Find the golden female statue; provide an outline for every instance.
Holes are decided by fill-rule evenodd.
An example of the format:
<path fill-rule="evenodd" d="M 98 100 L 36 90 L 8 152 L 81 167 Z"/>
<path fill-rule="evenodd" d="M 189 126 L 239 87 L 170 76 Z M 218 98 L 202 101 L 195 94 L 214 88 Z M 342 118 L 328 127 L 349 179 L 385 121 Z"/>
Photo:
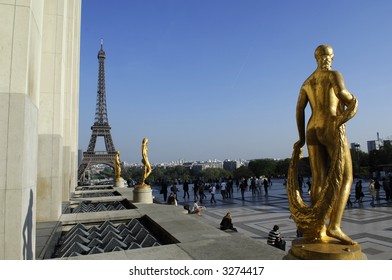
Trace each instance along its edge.
<path fill-rule="evenodd" d="M 115 160 L 115 179 L 118 180 L 121 176 L 121 166 L 120 157 L 119 159 L 120 152 L 118 151 L 116 151 Z"/>
<path fill-rule="evenodd" d="M 142 186 L 147 185 L 145 182 L 146 178 L 150 175 L 151 171 L 152 171 L 151 166 L 148 159 L 148 139 L 146 138 L 144 138 L 142 142 L 142 148 L 141 146 L 142 154 L 142 160 L 141 160 L 144 165 L 144 168 L 142 177 L 140 185 Z"/>
<path fill-rule="evenodd" d="M 294 220 L 305 239 L 328 240 L 327 236 L 335 238 L 344 244 L 357 244 L 341 230 L 341 221 L 353 181 L 351 155 L 345 131 L 345 123 L 356 114 L 358 104 L 356 99 L 345 87 L 343 77 L 338 71 L 331 70 L 332 62 L 334 55 L 332 47 L 325 45 L 320 45 L 315 52 L 318 67 L 303 84 L 300 91 L 296 111 L 296 118 L 299 135 L 299 139 L 294 145 L 294 150 L 289 169 L 287 188 L 290 209 Z M 312 174 L 311 207 L 305 204 L 300 195 L 298 183 L 298 162 L 301 155 L 301 150 L 306 140 Z M 309 102 L 312 112 L 306 128 L 306 137 L 305 133 L 305 108 Z M 326 227 L 326 222 L 329 217 L 329 223 Z"/>

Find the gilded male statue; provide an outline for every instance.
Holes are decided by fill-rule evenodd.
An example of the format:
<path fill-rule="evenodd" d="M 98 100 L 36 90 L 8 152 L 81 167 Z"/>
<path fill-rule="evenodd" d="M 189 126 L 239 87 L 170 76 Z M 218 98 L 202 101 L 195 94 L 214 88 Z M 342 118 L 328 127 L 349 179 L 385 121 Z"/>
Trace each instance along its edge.
<path fill-rule="evenodd" d="M 145 182 L 146 178 L 150 175 L 151 171 L 152 171 L 151 166 L 148 159 L 148 139 L 146 138 L 145 137 L 142 141 L 142 145 L 141 149 L 142 153 L 142 163 L 144 164 L 144 168 L 142 177 L 140 185 L 142 186 L 147 185 Z"/>
<path fill-rule="evenodd" d="M 116 180 L 120 178 L 121 176 L 121 164 L 120 159 L 119 155 L 120 157 L 120 152 L 118 151 L 116 151 L 115 160 L 115 176 Z"/>
<path fill-rule="evenodd" d="M 341 230 L 341 222 L 352 184 L 353 178 L 351 155 L 345 131 L 345 122 L 352 118 L 357 112 L 357 101 L 354 95 L 347 90 L 341 73 L 331 69 L 334 56 L 333 47 L 326 45 L 319 45 L 314 52 L 317 63 L 317 69 L 306 79 L 300 90 L 296 110 L 296 118 L 299 136 L 299 140 L 293 146 L 298 155 L 306 141 L 312 173 L 311 206 L 307 211 L 300 211 L 293 206 L 293 199 L 289 197 L 290 207 L 298 227 L 304 232 L 304 237 L 315 239 L 324 240 L 329 236 L 337 239 L 344 244 L 357 244 Z M 309 102 L 312 113 L 305 130 L 305 108 Z M 319 226 L 314 225 L 321 220 Z M 329 218 L 329 224 L 325 223 Z"/>

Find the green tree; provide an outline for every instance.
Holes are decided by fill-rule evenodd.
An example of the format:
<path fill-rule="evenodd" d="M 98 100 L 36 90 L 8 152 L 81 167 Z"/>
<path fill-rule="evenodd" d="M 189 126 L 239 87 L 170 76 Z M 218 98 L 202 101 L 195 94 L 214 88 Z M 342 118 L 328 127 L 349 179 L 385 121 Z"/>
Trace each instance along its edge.
<path fill-rule="evenodd" d="M 286 159 L 277 161 L 275 168 L 275 176 L 280 177 L 285 177 L 287 176 L 290 162 L 290 159 L 288 158 Z"/>
<path fill-rule="evenodd" d="M 392 146 L 388 143 L 386 142 L 383 147 L 382 147 L 378 150 L 374 150 L 369 153 L 369 166 L 370 172 L 381 171 L 383 166 L 392 164 Z"/>
<path fill-rule="evenodd" d="M 252 171 L 248 166 L 242 166 L 238 168 L 233 172 L 233 175 L 234 179 L 249 178 L 255 176 L 255 175 Z"/>
<path fill-rule="evenodd" d="M 276 166 L 278 161 L 273 159 L 258 159 L 254 160 L 249 161 L 249 168 L 253 173 L 256 177 L 258 177 L 263 176 L 261 175 L 268 176 L 275 175 Z"/>
<path fill-rule="evenodd" d="M 204 178 L 205 181 L 212 182 L 220 179 L 221 178 L 227 178 L 233 175 L 232 174 L 232 173 L 228 171 L 221 168 L 206 168 L 208 169 L 204 169 L 200 174 L 200 176 Z"/>

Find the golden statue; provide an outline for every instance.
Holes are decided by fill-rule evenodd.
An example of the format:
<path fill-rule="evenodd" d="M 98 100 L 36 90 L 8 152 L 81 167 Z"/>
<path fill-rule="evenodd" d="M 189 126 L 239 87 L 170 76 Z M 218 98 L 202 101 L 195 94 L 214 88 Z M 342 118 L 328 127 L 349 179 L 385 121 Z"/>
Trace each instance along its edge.
<path fill-rule="evenodd" d="M 150 175 L 151 171 L 152 171 L 151 166 L 148 159 L 148 139 L 146 138 L 144 138 L 142 142 L 142 148 L 141 146 L 142 154 L 142 160 L 141 160 L 144 165 L 144 168 L 142 177 L 141 181 L 140 186 L 144 186 L 148 185 L 145 182 L 146 178 Z"/>
<path fill-rule="evenodd" d="M 119 159 L 120 152 L 118 151 L 116 151 L 115 160 L 115 179 L 118 180 L 121 176 L 121 166 L 120 157 Z"/>
<path fill-rule="evenodd" d="M 303 234 L 305 240 L 316 240 L 326 242 L 332 238 L 337 239 L 340 244 L 354 245 L 358 244 L 341 230 L 341 221 L 353 181 L 353 174 L 351 156 L 344 124 L 356 114 L 358 105 L 357 99 L 345 87 L 342 74 L 335 70 L 331 70 L 332 62 L 334 55 L 332 47 L 325 45 L 319 45 L 314 52 L 318 67 L 307 79 L 301 87 L 296 109 L 296 118 L 299 135 L 299 139 L 294 145 L 294 149 L 289 169 L 287 188 L 290 209 L 293 218 L 298 228 Z M 311 207 L 304 203 L 300 195 L 298 183 L 298 163 L 302 153 L 301 150 L 306 140 L 312 174 Z M 305 133 L 305 108 L 309 102 L 312 112 L 306 128 L 306 137 Z M 329 218 L 329 224 L 325 224 Z"/>

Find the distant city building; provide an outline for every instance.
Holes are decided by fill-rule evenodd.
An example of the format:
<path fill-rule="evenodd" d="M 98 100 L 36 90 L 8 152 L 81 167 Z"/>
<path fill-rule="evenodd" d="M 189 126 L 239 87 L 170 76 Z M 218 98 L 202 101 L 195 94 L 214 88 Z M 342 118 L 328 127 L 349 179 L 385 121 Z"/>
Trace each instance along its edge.
<path fill-rule="evenodd" d="M 223 169 L 230 171 L 234 171 L 240 167 L 241 165 L 241 161 L 233 160 L 225 160 L 223 163 Z"/>
<path fill-rule="evenodd" d="M 377 131 L 377 138 L 378 139 L 374 140 L 367 141 L 368 154 L 369 153 L 374 150 L 379 150 L 383 145 L 383 140 L 379 138 L 379 134 Z"/>
<path fill-rule="evenodd" d="M 379 150 L 380 146 L 378 141 L 374 140 L 370 140 L 372 141 L 367 141 L 367 147 L 368 153 L 369 153 L 374 150 Z"/>
<path fill-rule="evenodd" d="M 360 148 L 360 144 L 358 143 L 351 143 L 351 149 L 354 150 L 359 150 Z"/>

